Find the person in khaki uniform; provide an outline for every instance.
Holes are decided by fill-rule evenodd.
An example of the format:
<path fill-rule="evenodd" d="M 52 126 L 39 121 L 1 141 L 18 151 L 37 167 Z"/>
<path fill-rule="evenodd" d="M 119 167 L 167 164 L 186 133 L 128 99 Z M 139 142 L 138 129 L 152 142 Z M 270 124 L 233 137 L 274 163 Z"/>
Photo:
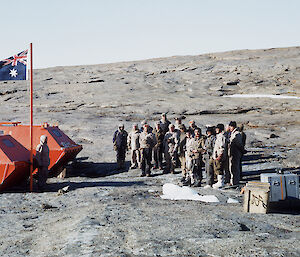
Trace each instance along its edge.
<path fill-rule="evenodd" d="M 153 133 L 149 132 L 149 127 L 146 123 L 143 128 L 143 132 L 140 134 L 139 141 L 140 145 L 141 161 L 141 168 L 142 172 L 141 176 L 150 176 L 151 172 L 151 170 L 152 148 L 156 145 L 156 141 L 155 137 Z"/>
<path fill-rule="evenodd" d="M 201 186 L 202 178 L 202 165 L 203 167 L 202 155 L 204 151 L 205 136 L 202 135 L 200 127 L 195 130 L 194 142 L 192 146 L 192 154 L 193 152 L 192 159 L 192 170 L 194 181 L 195 182 L 190 184 L 195 187 L 199 187 Z"/>
<path fill-rule="evenodd" d="M 189 128 L 188 129 L 194 138 L 195 133 L 195 129 L 199 128 L 197 127 L 194 120 L 191 120 L 189 123 Z"/>
<path fill-rule="evenodd" d="M 116 151 L 117 155 L 117 161 L 118 169 L 122 169 L 125 168 L 125 160 L 127 148 L 127 138 L 128 134 L 124 129 L 124 124 L 119 124 L 118 130 L 116 130 L 114 134 L 113 139 L 114 150 Z"/>
<path fill-rule="evenodd" d="M 225 138 L 226 138 L 227 147 L 226 151 L 227 149 L 226 156 L 224 162 L 224 182 L 226 185 L 230 185 L 230 178 L 231 174 L 230 176 L 229 164 L 228 147 L 230 136 L 230 132 L 229 127 L 230 126 L 226 125 L 224 133 Z"/>
<path fill-rule="evenodd" d="M 207 135 L 206 140 L 205 138 L 203 158 L 205 163 L 206 180 L 206 184 L 205 188 L 207 188 L 212 187 L 212 186 L 214 182 L 214 169 L 213 158 L 212 158 L 215 141 L 216 137 L 212 134 L 214 134 L 213 127 L 208 127 L 206 131 Z"/>
<path fill-rule="evenodd" d="M 235 121 L 231 121 L 229 124 L 229 129 L 231 133 L 230 136 L 229 144 L 228 148 L 229 164 L 230 175 L 231 175 L 230 181 L 231 185 L 238 185 L 240 180 L 240 160 L 244 151 L 243 143 L 242 141 L 242 137 L 240 133 L 237 129 L 237 125 Z"/>
<path fill-rule="evenodd" d="M 170 173 L 168 172 L 174 173 L 174 170 L 176 166 L 176 156 L 178 148 L 178 144 L 179 140 L 178 138 L 178 134 L 175 130 L 175 126 L 172 124 L 170 124 L 169 127 L 169 131 L 165 134 L 164 141 L 164 145 L 166 164 L 166 168 L 164 172 L 165 173 Z"/>
<path fill-rule="evenodd" d="M 160 126 L 160 122 L 157 122 L 153 131 L 154 136 L 155 134 L 156 144 L 153 149 L 154 157 L 154 161 L 155 163 L 153 169 L 157 169 L 157 168 L 161 170 L 163 169 L 162 166 L 163 153 L 164 149 L 163 147 L 164 135 L 163 131 Z"/>
<path fill-rule="evenodd" d="M 132 150 L 131 151 L 131 169 L 135 169 L 138 167 L 140 167 L 140 154 L 139 147 L 140 149 L 139 140 L 140 132 L 138 126 L 138 124 L 133 124 L 133 125 L 132 129 L 128 135 L 128 139 L 127 141 L 128 145 L 128 149 Z"/>
<path fill-rule="evenodd" d="M 38 174 L 37 172 L 38 178 L 38 189 L 39 191 L 43 191 L 45 189 L 46 183 L 48 176 L 48 167 L 50 164 L 49 152 L 49 148 L 47 144 L 47 137 L 46 135 L 42 135 L 40 138 L 40 143 L 36 148 L 36 158 L 38 166 Z"/>
<path fill-rule="evenodd" d="M 185 152 L 186 150 L 186 129 L 184 125 L 182 124 L 180 124 L 178 128 L 180 133 L 179 138 L 178 156 L 180 162 L 182 173 L 182 177 L 181 182 L 187 181 L 186 180 L 187 175 L 186 160 Z"/>
<path fill-rule="evenodd" d="M 227 156 L 227 145 L 228 143 L 225 134 L 224 129 L 224 125 L 219 123 L 216 127 L 216 139 L 213 151 L 213 155 L 212 156 L 214 163 L 214 171 L 216 174 L 218 179 L 217 183 L 213 184 L 213 188 L 218 189 L 224 187 L 224 173 L 225 163 Z"/>
<path fill-rule="evenodd" d="M 176 117 L 175 119 L 175 123 L 174 127 L 175 125 L 175 130 L 179 130 L 178 131 L 180 130 L 180 126 L 183 125 L 182 122 L 182 117 Z"/>
<path fill-rule="evenodd" d="M 193 171 L 194 171 L 193 166 L 193 159 L 194 155 L 193 150 L 194 150 L 195 140 L 189 130 L 187 130 L 186 133 L 185 153 L 186 165 L 186 171 L 187 169 L 185 181 L 183 181 L 183 185 L 186 186 L 190 186 L 194 184 L 195 182 L 195 177 Z"/>

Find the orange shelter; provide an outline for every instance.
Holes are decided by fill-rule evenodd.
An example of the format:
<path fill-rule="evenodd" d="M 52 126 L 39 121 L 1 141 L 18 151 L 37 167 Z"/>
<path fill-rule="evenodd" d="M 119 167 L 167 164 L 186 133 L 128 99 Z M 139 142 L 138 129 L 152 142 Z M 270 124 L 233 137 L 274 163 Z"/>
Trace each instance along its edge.
<path fill-rule="evenodd" d="M 33 143 L 34 149 L 33 154 L 35 154 L 35 147 L 39 144 L 41 135 L 46 135 L 48 138 L 48 143 L 50 159 L 50 164 L 48 168 L 50 172 L 57 172 L 61 170 L 67 163 L 75 158 L 78 153 L 82 150 L 82 146 L 77 144 L 73 141 L 56 126 L 50 126 L 45 122 L 42 126 L 33 125 Z M 20 122 L 7 122 L 5 123 L 0 123 L 0 134 L 10 135 L 21 144 L 30 152 L 30 125 L 21 125 Z"/>
<path fill-rule="evenodd" d="M 29 161 L 30 157 L 30 153 L 28 149 L 27 149 L 10 135 L 0 135 L 0 191 L 1 191 L 9 187 L 14 186 L 28 178 L 30 171 L 30 163 Z"/>

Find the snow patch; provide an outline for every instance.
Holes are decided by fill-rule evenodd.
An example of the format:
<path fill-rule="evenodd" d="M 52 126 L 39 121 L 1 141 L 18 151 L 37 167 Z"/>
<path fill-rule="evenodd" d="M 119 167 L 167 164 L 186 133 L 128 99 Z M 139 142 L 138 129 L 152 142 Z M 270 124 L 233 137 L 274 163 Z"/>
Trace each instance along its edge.
<path fill-rule="evenodd" d="M 222 97 L 233 98 L 265 98 L 282 99 L 300 99 L 300 97 L 294 96 L 279 95 L 263 94 L 235 94 L 231 95 L 226 95 Z"/>
<path fill-rule="evenodd" d="M 227 201 L 227 203 L 239 203 L 239 201 L 235 199 L 231 198 L 230 197 Z"/>
<path fill-rule="evenodd" d="M 198 192 L 188 187 L 182 187 L 169 183 L 167 183 L 163 185 L 163 195 L 161 195 L 162 200 L 163 199 L 176 200 L 192 200 L 205 202 L 210 203 L 215 202 L 219 202 L 218 198 L 214 195 L 199 195 Z"/>

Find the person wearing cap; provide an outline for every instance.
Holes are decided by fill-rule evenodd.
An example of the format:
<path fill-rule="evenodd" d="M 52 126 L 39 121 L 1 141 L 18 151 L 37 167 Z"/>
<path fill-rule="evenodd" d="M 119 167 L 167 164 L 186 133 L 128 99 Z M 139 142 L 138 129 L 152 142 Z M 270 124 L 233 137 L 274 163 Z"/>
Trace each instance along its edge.
<path fill-rule="evenodd" d="M 192 169 L 191 167 L 192 173 L 192 177 L 194 178 L 194 182 L 191 182 L 191 185 L 195 187 L 199 187 L 201 186 L 202 178 L 202 171 L 203 163 L 202 156 L 204 152 L 204 150 L 205 136 L 201 134 L 201 130 L 200 128 L 196 128 L 194 132 L 195 133 L 194 140 L 192 147 Z"/>
<path fill-rule="evenodd" d="M 152 153 L 152 149 L 156 144 L 156 140 L 154 134 L 149 131 L 149 127 L 146 123 L 143 128 L 143 132 L 140 134 L 139 141 L 140 145 L 141 161 L 141 168 L 142 172 L 141 176 L 150 176 L 151 174 L 151 167 Z"/>
<path fill-rule="evenodd" d="M 182 177 L 181 182 L 187 181 L 186 180 L 187 176 L 186 161 L 185 153 L 186 147 L 186 128 L 184 124 L 180 124 L 178 128 L 179 130 L 179 139 L 178 156 L 181 167 L 182 173 Z"/>
<path fill-rule="evenodd" d="M 208 126 L 206 131 L 207 137 L 206 137 L 203 149 L 204 149 L 203 157 L 205 164 L 206 180 L 206 184 L 205 188 L 207 188 L 212 187 L 212 186 L 214 182 L 214 171 L 213 158 L 212 158 L 215 141 L 216 139 L 214 135 L 214 130 L 212 126 Z"/>
<path fill-rule="evenodd" d="M 161 116 L 160 122 L 160 126 L 164 134 L 166 134 L 168 132 L 169 128 L 169 126 L 171 123 L 167 118 L 167 117 L 166 113 L 162 113 Z"/>
<path fill-rule="evenodd" d="M 193 121 L 192 119 L 189 123 L 189 128 L 188 129 L 191 133 L 193 137 L 195 134 L 194 130 L 195 132 L 195 129 L 199 128 L 196 126 L 194 119 Z"/>
<path fill-rule="evenodd" d="M 155 127 L 155 128 L 153 131 L 154 136 L 155 134 L 156 144 L 153 149 L 154 161 L 155 164 L 154 165 L 153 169 L 157 169 L 157 168 L 161 170 L 163 169 L 162 167 L 163 155 L 164 147 L 163 149 L 164 134 L 160 126 L 160 122 L 156 122 Z"/>
<path fill-rule="evenodd" d="M 143 120 L 142 122 L 141 120 L 141 125 L 140 132 L 143 132 L 144 130 L 144 126 L 147 125 L 148 127 L 148 131 L 151 132 L 153 131 L 153 128 L 149 125 L 147 120 Z"/>
<path fill-rule="evenodd" d="M 139 137 L 140 133 L 139 131 L 138 124 L 133 124 L 133 125 L 132 129 L 128 135 L 128 142 L 127 140 L 128 145 L 128 149 L 132 150 L 131 151 L 131 169 L 135 169 L 138 167 L 140 167 L 140 155 L 139 148 L 140 148 L 139 141 Z"/>
<path fill-rule="evenodd" d="M 166 168 L 164 172 L 165 173 L 170 173 L 168 172 L 174 173 L 174 172 L 176 165 L 176 156 L 178 149 L 178 145 L 179 141 L 178 134 L 175 130 L 175 126 L 172 124 L 170 124 L 169 127 L 169 131 L 165 134 L 164 141 L 164 148 L 166 163 Z"/>
<path fill-rule="evenodd" d="M 217 183 L 213 184 L 213 188 L 218 189 L 224 187 L 224 173 L 225 165 L 227 157 L 227 147 L 228 143 L 226 138 L 224 134 L 224 125 L 222 124 L 218 124 L 215 129 L 216 133 L 216 139 L 213 151 L 213 155 L 212 155 L 214 167 L 214 171 L 217 176 Z"/>
<path fill-rule="evenodd" d="M 176 117 L 175 120 L 175 130 L 179 130 L 178 131 L 180 130 L 180 125 L 182 125 L 182 117 Z"/>
<path fill-rule="evenodd" d="M 229 142 L 228 150 L 229 162 L 230 180 L 230 184 L 235 186 L 239 184 L 240 178 L 240 160 L 244 151 L 244 150 L 241 133 L 237 130 L 237 125 L 235 121 L 231 121 L 229 124 L 230 137 Z"/>
<path fill-rule="evenodd" d="M 117 161 L 117 167 L 118 169 L 122 169 L 125 168 L 125 160 L 127 148 L 127 138 L 128 134 L 124 129 L 124 124 L 119 124 L 118 129 L 114 132 L 113 139 L 114 150 L 116 151 Z"/>
<path fill-rule="evenodd" d="M 37 172 L 38 178 L 38 190 L 42 192 L 45 189 L 46 183 L 48 176 L 48 166 L 50 165 L 49 148 L 47 144 L 47 137 L 46 135 L 42 135 L 40 138 L 40 142 L 36 148 L 36 155 L 35 157 L 37 161 L 38 167 L 38 174 Z"/>

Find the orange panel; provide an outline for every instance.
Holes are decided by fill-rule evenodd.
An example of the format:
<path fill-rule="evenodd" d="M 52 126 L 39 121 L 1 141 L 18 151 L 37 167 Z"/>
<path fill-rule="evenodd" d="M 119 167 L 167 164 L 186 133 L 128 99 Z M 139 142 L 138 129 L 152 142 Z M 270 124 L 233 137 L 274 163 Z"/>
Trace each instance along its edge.
<path fill-rule="evenodd" d="M 33 126 L 33 137 L 34 155 L 35 153 L 35 148 L 39 143 L 41 135 L 46 135 L 48 138 L 48 145 L 50 153 L 50 161 L 49 170 L 54 171 L 65 165 L 70 161 L 74 159 L 78 153 L 82 150 L 82 146 L 77 144 L 74 142 L 56 126 L 48 126 L 48 124 L 45 124 L 41 126 Z M 29 136 L 30 128 L 28 125 L 22 125 L 18 122 L 11 123 L 5 122 L 7 123 L 0 123 L 0 133 L 8 134 L 15 138 L 19 142 L 28 150 L 30 150 L 30 140 Z M 1 161 L 1 155 L 0 158 Z"/>

